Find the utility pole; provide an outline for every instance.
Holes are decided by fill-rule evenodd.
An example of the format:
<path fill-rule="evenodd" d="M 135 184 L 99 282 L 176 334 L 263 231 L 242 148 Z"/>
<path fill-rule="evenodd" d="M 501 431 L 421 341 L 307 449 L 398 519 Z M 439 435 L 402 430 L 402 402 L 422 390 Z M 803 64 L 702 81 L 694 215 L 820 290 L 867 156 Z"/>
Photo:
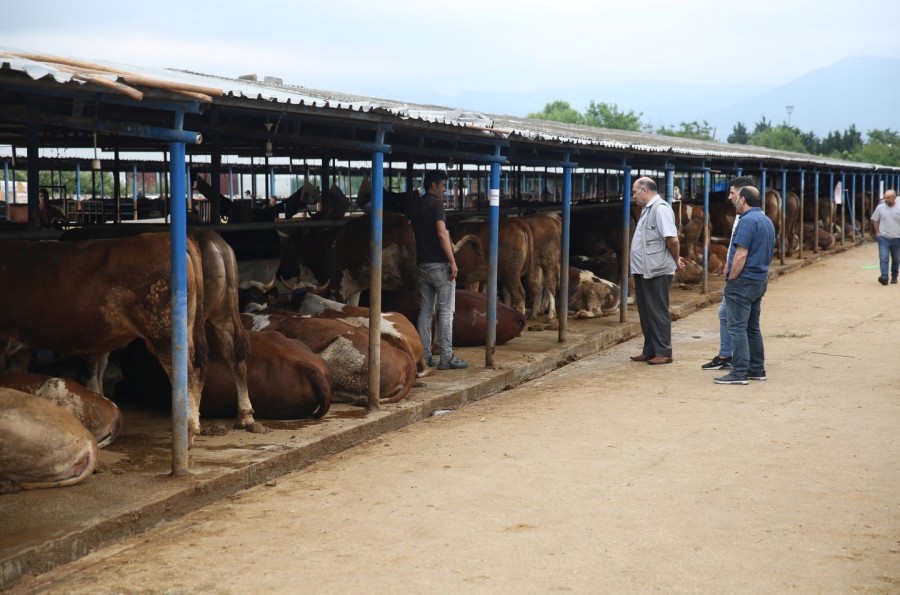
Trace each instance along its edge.
<path fill-rule="evenodd" d="M 789 105 L 785 107 L 787 114 L 788 118 L 787 119 L 787 125 L 790 126 L 791 120 L 791 116 L 794 109 L 794 105 Z"/>

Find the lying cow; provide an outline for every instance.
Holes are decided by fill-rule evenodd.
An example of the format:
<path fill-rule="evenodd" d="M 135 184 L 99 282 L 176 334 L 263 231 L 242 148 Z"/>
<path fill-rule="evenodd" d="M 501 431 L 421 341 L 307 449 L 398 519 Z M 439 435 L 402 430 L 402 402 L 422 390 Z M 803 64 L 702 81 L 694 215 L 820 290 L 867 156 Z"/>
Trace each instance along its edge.
<path fill-rule="evenodd" d="M 287 337 L 301 341 L 328 363 L 332 378 L 332 400 L 338 403 L 338 396 L 344 402 L 360 405 L 366 405 L 368 389 L 368 362 L 369 338 L 368 329 L 339 319 L 319 318 L 272 310 L 241 314 L 241 319 L 246 329 L 258 331 L 278 331 Z M 414 362 L 409 354 L 383 340 L 380 345 L 381 355 L 380 380 L 380 397 L 383 402 L 397 402 L 406 397 L 416 381 L 416 371 Z"/>
<path fill-rule="evenodd" d="M 126 238 L 66 243 L 46 242 L 0 241 L 0 343 L 4 346 L 9 371 L 26 371 L 33 350 L 39 348 L 88 357 L 93 361 L 93 373 L 88 388 L 102 394 L 101 381 L 109 352 L 140 337 L 170 376 L 172 372 L 172 303 L 170 241 L 168 235 L 150 233 Z M 199 404 L 208 352 L 202 313 L 204 292 L 201 256 L 197 244 L 188 238 L 186 277 L 187 317 L 188 437 L 190 443 L 199 431 Z M 60 304 L 60 296 L 65 296 L 63 308 Z"/>
<path fill-rule="evenodd" d="M 302 343 L 276 332 L 264 332 L 248 331 L 252 355 L 249 360 L 247 382 L 257 415 L 264 419 L 281 419 L 320 418 L 329 411 L 331 400 L 331 380 L 327 363 Z M 236 414 L 235 384 L 230 381 L 227 365 L 219 359 L 211 357 L 201 403 L 201 414 L 205 417 L 227 417 Z"/>
<path fill-rule="evenodd" d="M 102 396 L 82 386 L 73 380 L 24 372 L 22 373 L 0 374 L 0 387 L 13 389 L 44 398 L 69 412 L 93 435 L 98 447 L 102 448 L 111 444 L 121 431 L 123 419 L 120 411 L 116 404 Z"/>
<path fill-rule="evenodd" d="M 607 280 L 601 278 L 588 271 L 582 270 L 569 266 L 569 293 L 568 308 L 570 312 L 574 312 L 576 318 L 582 319 L 599 317 L 611 314 L 618 310 L 621 299 L 621 292 L 618 286 Z"/>
<path fill-rule="evenodd" d="M 79 483 L 92 474 L 98 460 L 98 448 L 93 436 L 74 416 L 46 399 L 9 388 L 0 388 L 0 494 L 11 493 L 21 490 L 67 486 Z"/>
<path fill-rule="evenodd" d="M 453 338 L 452 343 L 454 347 L 485 346 L 487 337 L 487 296 L 483 293 L 457 288 L 455 296 L 455 310 L 453 322 Z M 497 302 L 496 345 L 502 345 L 520 335 L 525 326 L 526 320 L 524 314 L 499 302 Z M 400 312 L 411 320 L 417 320 L 418 308 L 415 297 L 408 292 L 394 292 L 384 294 L 383 307 Z"/>

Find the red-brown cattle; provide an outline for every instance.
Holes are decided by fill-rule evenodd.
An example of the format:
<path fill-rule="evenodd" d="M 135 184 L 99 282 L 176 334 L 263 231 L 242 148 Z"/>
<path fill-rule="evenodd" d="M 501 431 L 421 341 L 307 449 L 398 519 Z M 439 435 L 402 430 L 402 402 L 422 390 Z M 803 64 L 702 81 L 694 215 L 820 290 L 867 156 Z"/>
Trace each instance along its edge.
<path fill-rule="evenodd" d="M 205 330 L 215 339 L 214 343 L 220 351 L 217 355 L 228 365 L 231 377 L 236 386 L 237 407 L 235 427 L 257 432 L 267 431 L 265 427 L 255 423 L 247 386 L 247 361 L 249 354 L 249 345 L 246 332 L 240 322 L 237 291 L 239 281 L 237 261 L 233 250 L 218 233 L 209 229 L 193 227 L 188 232 L 190 238 L 195 241 L 200 251 L 203 275 L 203 304 L 202 313 L 205 320 Z M 128 226 L 105 228 L 83 228 L 66 231 L 59 240 L 69 242 L 77 240 L 133 236 L 137 232 Z"/>
<path fill-rule="evenodd" d="M 24 372 L 0 374 L 0 387 L 13 389 L 44 398 L 69 412 L 93 435 L 98 447 L 102 448 L 113 442 L 121 430 L 123 420 L 121 412 L 115 403 L 69 379 Z"/>
<path fill-rule="evenodd" d="M 248 331 L 249 340 L 252 354 L 248 362 L 247 381 L 250 395 L 254 403 L 256 415 L 264 419 L 281 419 L 320 418 L 328 412 L 331 402 L 331 385 L 328 364 L 301 342 L 287 337 L 277 332 L 264 332 Z M 230 379 L 228 365 L 219 358 L 211 357 L 201 402 L 201 414 L 205 417 L 225 417 L 234 415 L 236 410 L 235 385 Z"/>
<path fill-rule="evenodd" d="M 503 302 L 525 314 L 525 291 L 521 278 L 531 279 L 535 278 L 534 243 L 531 228 L 519 218 L 500 218 L 498 232 L 498 285 L 504 297 Z M 456 232 L 460 234 L 469 232 L 476 233 L 484 246 L 488 246 L 489 223 L 485 221 L 480 223 L 462 222 L 454 226 Z"/>
<path fill-rule="evenodd" d="M 0 388 L 0 494 L 10 493 L 22 490 L 66 486 L 78 483 L 91 475 L 98 460 L 98 448 L 93 436 L 76 418 L 62 408 L 43 398 L 9 388 Z"/>
<path fill-rule="evenodd" d="M 417 374 L 420 378 L 433 372 L 424 360 L 424 349 L 416 328 L 405 315 L 395 312 L 382 312 L 380 328 L 382 338 L 408 353 L 416 364 Z M 302 315 L 342 319 L 346 321 L 353 320 L 366 320 L 364 326 L 368 327 L 368 321 L 370 314 L 369 308 L 344 304 L 324 298 L 302 288 L 291 293 L 291 310 Z"/>
<path fill-rule="evenodd" d="M 782 223 L 782 201 L 781 194 L 776 190 L 772 189 L 768 189 L 765 193 L 764 212 L 772 222 L 775 230 L 775 247 L 776 251 L 780 251 L 781 239 L 783 226 Z"/>
<path fill-rule="evenodd" d="M 332 378 L 332 400 L 337 402 L 339 397 L 354 404 L 366 405 L 368 388 L 368 354 L 369 342 L 368 329 L 336 319 L 321 318 L 301 316 L 295 313 L 267 310 L 240 316 L 247 330 L 271 330 L 280 332 L 287 337 L 301 341 L 328 363 Z M 385 341 L 381 341 L 380 393 L 381 401 L 396 402 L 406 397 L 416 381 L 415 365 L 410 355 Z"/>
<path fill-rule="evenodd" d="M 728 199 L 728 192 L 724 191 L 710 192 L 709 201 L 709 208 L 710 210 L 709 219 L 712 230 L 712 235 L 723 238 L 730 238 L 736 214 L 734 206 Z"/>
<path fill-rule="evenodd" d="M 621 299 L 621 291 L 617 285 L 590 272 L 570 266 L 568 271 L 569 279 L 569 290 L 568 309 L 579 319 L 599 317 L 617 312 Z"/>
<path fill-rule="evenodd" d="M 453 324 L 453 347 L 461 347 L 482 346 L 486 344 L 487 332 L 487 296 L 483 293 L 457 288 L 455 295 L 455 310 Z M 525 326 L 526 320 L 523 313 L 497 302 L 496 345 L 502 345 L 520 335 Z M 385 294 L 383 306 L 402 313 L 411 320 L 417 320 L 418 308 L 415 296 L 407 292 L 393 292 Z"/>
<path fill-rule="evenodd" d="M 456 281 L 459 288 L 477 291 L 481 285 L 487 282 L 488 274 L 488 264 L 481 239 L 473 234 L 467 234 L 454 244 L 453 248 L 455 260 L 459 271 Z"/>
<path fill-rule="evenodd" d="M 789 189 L 785 195 L 785 217 L 784 222 L 785 246 L 785 257 L 792 255 L 799 247 L 801 229 L 800 220 L 800 202 L 799 195 Z"/>
<path fill-rule="evenodd" d="M 296 275 L 299 265 L 307 267 L 315 274 L 316 278 L 329 280 L 332 290 L 339 290 L 341 300 L 348 304 L 359 305 L 359 294 L 369 288 L 370 266 L 371 216 L 364 215 L 349 221 L 334 232 L 333 240 L 328 244 L 328 233 L 309 234 L 298 230 L 288 234 L 279 232 L 282 238 L 282 264 L 280 269 L 287 272 L 282 275 L 286 278 Z M 394 213 L 384 213 L 382 247 L 382 290 L 388 290 L 404 288 L 410 290 L 416 287 L 417 277 L 415 242 L 411 224 L 404 216 Z"/>
<path fill-rule="evenodd" d="M 819 227 L 830 233 L 833 233 L 833 222 L 835 206 L 832 197 L 828 196 L 819 197 L 818 200 L 813 196 L 806 196 L 804 200 L 804 223 L 815 223 L 817 218 L 819 222 Z"/>
<path fill-rule="evenodd" d="M 171 378 L 172 371 L 172 303 L 170 241 L 166 235 L 151 233 L 126 238 L 66 243 L 9 241 L 0 241 L 0 330 L 10 371 L 26 371 L 32 350 L 40 348 L 92 358 L 97 362 L 89 388 L 101 394 L 102 370 L 109 352 L 137 338 L 142 338 Z M 190 238 L 187 242 L 187 283 L 188 427 L 189 442 L 199 431 L 199 405 L 208 350 L 203 323 L 204 284 L 200 250 Z M 63 308 L 59 296 L 65 296 Z"/>
<path fill-rule="evenodd" d="M 560 283 L 560 266 L 562 221 L 556 216 L 540 214 L 521 218 L 521 220 L 531 229 L 533 241 L 534 277 L 529 277 L 529 290 L 532 305 L 531 312 L 532 317 L 546 313 L 550 322 L 557 317 L 556 306 L 556 297 Z"/>
<path fill-rule="evenodd" d="M 813 238 L 817 237 L 818 247 L 821 250 L 827 250 L 833 247 L 835 242 L 835 238 L 833 234 L 820 227 L 816 236 L 816 232 L 814 224 L 806 222 L 803 226 L 803 245 L 805 249 L 814 250 Z"/>

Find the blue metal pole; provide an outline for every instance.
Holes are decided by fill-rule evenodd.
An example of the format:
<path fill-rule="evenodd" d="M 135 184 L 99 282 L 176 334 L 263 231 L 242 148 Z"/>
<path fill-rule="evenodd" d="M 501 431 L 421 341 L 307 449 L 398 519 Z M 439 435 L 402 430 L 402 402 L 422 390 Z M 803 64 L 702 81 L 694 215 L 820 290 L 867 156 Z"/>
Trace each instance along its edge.
<path fill-rule="evenodd" d="M 841 201 L 841 245 L 844 246 L 845 234 L 845 217 L 847 206 L 846 195 L 847 197 L 846 180 L 846 175 L 843 170 L 841 173 L 841 191 L 840 195 Z"/>
<path fill-rule="evenodd" d="M 4 164 L 4 199 L 6 206 L 6 218 L 9 219 L 9 206 L 11 203 L 11 199 L 9 191 L 9 163 L 5 159 Z"/>
<path fill-rule="evenodd" d="M 384 164 L 384 152 L 375 150 L 372 157 L 372 188 L 370 206 L 371 228 L 370 256 L 371 260 L 369 300 L 369 341 L 368 362 L 369 366 L 367 407 L 369 411 L 379 410 L 380 400 L 380 360 L 382 285 L 383 206 Z M 385 130 L 380 126 L 376 133 L 376 143 L 381 146 L 384 142 Z"/>
<path fill-rule="evenodd" d="M 856 209 L 855 201 L 856 193 L 856 189 L 857 173 L 854 171 L 851 175 L 851 189 L 849 201 L 849 205 L 851 218 L 851 240 L 855 245 L 856 241 L 856 230 L 857 226 L 855 209 Z"/>
<path fill-rule="evenodd" d="M 802 258 L 803 250 L 803 237 L 804 217 L 805 189 L 805 170 L 801 168 L 799 171 L 800 181 L 799 199 L 800 207 L 800 224 L 799 228 L 800 238 L 798 249 L 798 259 Z"/>
<path fill-rule="evenodd" d="M 172 320 L 172 393 L 173 452 L 172 471 L 173 475 L 183 475 L 188 473 L 188 449 L 189 445 L 188 424 L 190 416 L 188 390 L 188 352 L 186 246 L 186 217 L 185 144 L 173 141 L 170 145 L 170 190 L 171 212 Z"/>
<path fill-rule="evenodd" d="M 137 165 L 133 163 L 132 172 L 132 190 L 134 211 L 133 212 L 133 219 L 136 220 L 138 219 L 138 205 L 137 176 Z"/>
<path fill-rule="evenodd" d="M 782 176 L 781 175 L 782 220 L 785 225 L 785 233 L 782 234 L 781 243 L 781 255 L 780 264 L 785 265 L 785 253 L 787 242 L 786 238 L 788 231 L 786 223 L 787 223 L 786 217 L 787 187 L 787 170 L 782 168 L 781 172 Z"/>
<path fill-rule="evenodd" d="M 76 199 L 80 201 L 82 197 L 81 186 L 81 172 L 80 163 L 76 161 Z"/>
<path fill-rule="evenodd" d="M 814 170 L 814 189 L 815 205 L 814 220 L 813 251 L 816 255 L 819 250 L 818 241 L 820 213 L 819 205 L 820 199 L 820 179 L 818 170 Z"/>
<path fill-rule="evenodd" d="M 674 194 L 674 167 L 668 164 L 667 163 L 665 171 L 665 201 L 671 206 L 673 202 Z"/>
<path fill-rule="evenodd" d="M 499 234 L 499 201 L 500 145 L 495 145 L 495 152 L 496 160 L 490 164 L 489 213 L 489 259 L 488 284 L 487 337 L 485 355 L 485 368 L 493 368 L 496 345 L 497 297 L 497 277 Z"/>
<path fill-rule="evenodd" d="M 271 166 L 269 171 L 270 189 L 269 196 L 274 198 L 275 194 L 275 186 L 276 188 L 275 179 L 275 170 L 274 166 Z"/>
<path fill-rule="evenodd" d="M 710 181 L 710 169 L 705 166 L 703 171 L 704 181 L 704 191 L 703 195 L 704 207 L 704 230 L 709 230 L 709 213 Z M 704 264 L 709 262 L 709 233 L 705 233 L 706 237 L 704 242 L 703 257 L 704 262 L 701 288 L 701 293 L 706 294 L 709 290 L 708 267 Z"/>
<path fill-rule="evenodd" d="M 623 217 L 622 221 L 623 225 L 622 255 L 630 255 L 630 248 L 629 244 L 630 230 L 630 221 L 632 177 L 632 170 L 630 166 L 624 164 Z M 629 271 L 630 265 L 628 256 L 622 257 L 620 280 L 620 293 L 621 297 L 620 310 L 620 322 L 626 322 L 627 318 L 628 284 Z M 616 184 L 619 185 L 619 176 L 616 176 Z"/>
<path fill-rule="evenodd" d="M 573 167 L 564 165 L 563 174 L 562 220 L 560 275 L 560 280 L 556 306 L 558 318 L 558 340 L 561 344 L 566 341 L 567 335 L 568 291 L 568 272 L 570 252 L 571 205 L 572 183 L 572 175 Z M 570 153 L 565 152 L 565 161 L 569 163 Z M 582 177 L 582 188 L 584 183 L 584 177 Z"/>

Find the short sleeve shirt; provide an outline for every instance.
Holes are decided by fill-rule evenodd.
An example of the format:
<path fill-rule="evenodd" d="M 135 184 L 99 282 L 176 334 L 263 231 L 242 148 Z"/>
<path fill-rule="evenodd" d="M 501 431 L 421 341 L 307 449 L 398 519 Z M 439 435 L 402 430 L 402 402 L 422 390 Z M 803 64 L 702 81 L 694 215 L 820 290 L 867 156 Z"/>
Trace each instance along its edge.
<path fill-rule="evenodd" d="M 731 248 L 728 255 L 729 271 L 730 264 L 734 262 L 734 256 L 737 246 L 745 247 L 748 252 L 744 267 L 738 277 L 758 281 L 767 280 L 769 266 L 773 258 L 775 237 L 774 226 L 771 221 L 757 206 L 742 214 L 733 235 Z"/>
<path fill-rule="evenodd" d="M 446 221 L 443 200 L 429 193 L 423 196 L 412 200 L 408 213 L 415 236 L 418 264 L 441 263 L 449 263 L 448 259 L 438 239 L 436 225 L 438 221 Z"/>
<path fill-rule="evenodd" d="M 878 204 L 870 219 L 879 223 L 879 235 L 883 235 L 886 238 L 900 238 L 900 203 L 895 201 L 894 206 L 889 208 L 885 202 Z"/>

